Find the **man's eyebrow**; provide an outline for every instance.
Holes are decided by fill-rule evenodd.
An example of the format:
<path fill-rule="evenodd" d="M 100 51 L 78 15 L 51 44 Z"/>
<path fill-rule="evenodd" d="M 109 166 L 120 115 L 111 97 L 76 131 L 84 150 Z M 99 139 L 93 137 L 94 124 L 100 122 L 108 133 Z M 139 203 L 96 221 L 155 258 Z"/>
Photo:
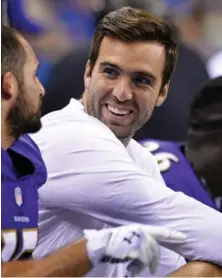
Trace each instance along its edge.
<path fill-rule="evenodd" d="M 105 61 L 103 62 L 101 62 L 100 65 L 101 66 L 103 67 L 108 66 L 112 67 L 118 70 L 121 70 L 121 68 L 117 65 L 116 64 Z"/>

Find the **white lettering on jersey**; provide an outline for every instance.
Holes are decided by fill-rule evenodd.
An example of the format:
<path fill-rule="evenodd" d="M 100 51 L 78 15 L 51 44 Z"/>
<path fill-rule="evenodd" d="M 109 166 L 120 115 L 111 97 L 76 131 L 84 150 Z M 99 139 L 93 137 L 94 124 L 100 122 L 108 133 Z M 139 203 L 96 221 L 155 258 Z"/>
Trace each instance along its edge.
<path fill-rule="evenodd" d="M 174 154 L 167 152 L 160 152 L 156 154 L 153 154 L 154 151 L 158 151 L 160 147 L 159 143 L 155 141 L 150 141 L 143 143 L 143 146 L 149 150 L 154 156 L 158 164 L 159 168 L 160 171 L 163 172 L 168 171 L 171 166 L 171 161 L 178 163 L 179 161 L 178 156 L 177 158 Z"/>
<path fill-rule="evenodd" d="M 14 221 L 17 222 L 22 222 L 25 223 L 23 222 L 27 223 L 30 222 L 29 217 L 21 216 L 14 216 Z"/>

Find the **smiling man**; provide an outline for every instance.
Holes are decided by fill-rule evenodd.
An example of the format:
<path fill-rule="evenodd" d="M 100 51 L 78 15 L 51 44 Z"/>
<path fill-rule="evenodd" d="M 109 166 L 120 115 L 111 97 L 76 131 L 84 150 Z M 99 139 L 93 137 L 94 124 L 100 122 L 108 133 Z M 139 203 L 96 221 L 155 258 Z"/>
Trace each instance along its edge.
<path fill-rule="evenodd" d="M 40 148 L 48 169 L 48 180 L 44 187 L 39 190 L 40 200 L 40 240 L 34 255 L 38 258 L 46 255 L 75 239 L 82 237 L 84 228 L 102 229 L 107 225 L 116 226 L 128 223 L 140 223 L 167 227 L 186 233 L 186 240 L 184 244 L 172 242 L 163 245 L 160 264 L 155 275 L 164 277 L 186 263 L 180 255 L 189 260 L 198 260 L 211 262 L 222 266 L 222 251 L 217 242 L 222 242 L 222 214 L 180 193 L 173 191 L 166 187 L 154 158 L 149 152 L 132 139 L 133 134 L 151 117 L 154 108 L 162 104 L 167 96 L 170 79 L 176 62 L 177 50 L 173 29 L 168 23 L 153 15 L 133 8 L 121 8 L 105 16 L 96 28 L 91 47 L 89 61 L 86 66 L 85 78 L 84 106 L 76 100 L 71 100 L 70 104 L 62 110 L 51 113 L 43 118 L 43 129 L 33 137 Z M 114 266 L 109 264 L 98 266 L 90 272 L 88 276 L 128 276 L 126 265 Z M 215 265 L 196 262 L 195 265 L 198 275 L 215 275 L 211 270 L 219 271 Z M 179 276 L 185 275 L 190 276 L 195 274 L 194 268 L 188 264 L 185 271 L 181 271 Z M 145 276 L 152 276 L 148 269 Z"/>
<path fill-rule="evenodd" d="M 129 141 L 136 131 L 144 125 L 151 116 L 155 107 L 161 105 L 166 97 L 169 83 L 168 80 L 162 80 L 163 73 L 165 65 L 165 51 L 164 46 L 157 42 L 130 41 L 126 42 L 113 37 L 105 37 L 101 43 L 99 56 L 94 66 L 91 62 L 87 63 L 85 76 L 86 88 L 86 109 L 89 115 L 96 117 L 111 129 L 117 137 L 127 145 Z M 176 59 L 176 47 L 175 51 L 172 58 Z M 148 52 L 150 55 L 143 55 Z M 87 94 L 88 89 L 91 93 Z"/>

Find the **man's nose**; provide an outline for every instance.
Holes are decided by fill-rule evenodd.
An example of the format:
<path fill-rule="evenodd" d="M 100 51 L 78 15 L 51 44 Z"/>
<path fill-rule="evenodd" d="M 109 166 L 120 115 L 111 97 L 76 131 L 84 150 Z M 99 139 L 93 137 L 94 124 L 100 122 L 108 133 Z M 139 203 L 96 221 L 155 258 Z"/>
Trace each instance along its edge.
<path fill-rule="evenodd" d="M 133 95 L 132 93 L 132 89 L 130 85 L 130 82 L 125 78 L 121 78 L 123 79 L 118 80 L 118 82 L 113 89 L 113 96 L 121 102 L 127 101 L 128 100 L 132 100 Z"/>

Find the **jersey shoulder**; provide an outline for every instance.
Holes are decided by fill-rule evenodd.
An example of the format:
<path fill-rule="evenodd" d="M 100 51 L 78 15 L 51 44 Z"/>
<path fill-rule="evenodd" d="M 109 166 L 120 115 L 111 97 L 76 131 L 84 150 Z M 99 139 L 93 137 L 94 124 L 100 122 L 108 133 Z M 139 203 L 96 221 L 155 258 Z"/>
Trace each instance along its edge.
<path fill-rule="evenodd" d="M 195 198 L 205 204 L 215 208 L 215 204 L 207 191 L 202 183 L 196 175 L 190 163 L 185 156 L 183 152 L 184 144 L 170 141 L 154 140 L 149 139 L 141 142 L 141 144 L 151 152 L 154 156 L 157 161 L 160 170 L 163 178 L 167 186 L 176 191 L 180 191 L 191 197 Z"/>
<path fill-rule="evenodd" d="M 17 152 L 31 160 L 37 159 L 42 160 L 40 151 L 38 147 L 28 134 L 26 134 L 24 135 L 19 137 L 17 141 L 12 145 L 12 149 Z"/>
<path fill-rule="evenodd" d="M 151 152 L 156 160 L 160 171 L 163 178 L 166 184 L 172 189 L 177 191 L 177 189 L 186 188 L 186 183 L 190 183 L 191 180 L 197 182 L 197 179 L 188 161 L 180 149 L 180 146 L 176 143 L 171 141 L 167 141 L 157 140 L 148 139 L 141 142 L 143 146 Z"/>
<path fill-rule="evenodd" d="M 11 147 L 9 151 L 11 150 L 16 153 L 27 159 L 34 167 L 34 171 L 32 175 L 32 178 L 34 178 L 37 187 L 41 186 L 46 182 L 47 176 L 47 172 L 46 167 L 39 149 L 35 142 L 32 140 L 30 136 L 26 134 L 27 135 L 20 136 L 16 141 Z M 2 150 L 3 158 L 3 159 L 6 163 L 4 165 L 2 169 L 3 170 L 3 174 L 8 172 L 12 170 L 12 166 L 9 161 L 11 160 L 9 155 L 7 151 Z"/>
<path fill-rule="evenodd" d="M 150 139 L 148 139 L 140 142 L 142 145 L 144 147 L 151 152 L 154 156 L 158 163 L 159 168 L 162 174 L 166 172 L 174 170 L 175 166 L 177 168 L 183 166 L 184 168 L 184 163 L 187 167 L 187 161 L 180 149 L 180 147 L 177 143 L 170 141 L 166 141 Z"/>

